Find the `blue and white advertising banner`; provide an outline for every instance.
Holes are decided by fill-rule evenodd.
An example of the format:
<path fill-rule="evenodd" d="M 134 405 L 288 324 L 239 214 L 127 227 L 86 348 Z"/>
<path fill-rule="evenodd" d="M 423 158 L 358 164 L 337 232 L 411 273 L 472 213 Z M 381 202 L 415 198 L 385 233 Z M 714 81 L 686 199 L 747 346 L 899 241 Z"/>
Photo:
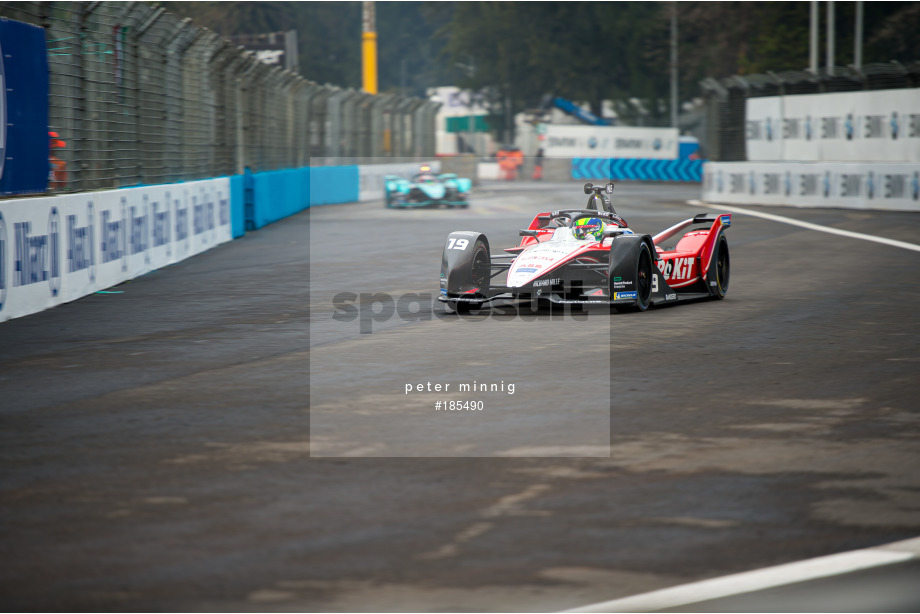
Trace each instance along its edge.
<path fill-rule="evenodd" d="M 600 158 L 677 159 L 679 150 L 679 137 L 677 128 L 654 128 L 608 127 L 548 124 L 543 146 L 545 157 L 574 158 Z"/>
<path fill-rule="evenodd" d="M 752 98 L 746 100 L 746 147 L 748 161 L 842 161 L 865 162 L 920 162 L 920 88 L 901 89 Z"/>
<path fill-rule="evenodd" d="M 920 163 L 893 164 L 874 163 L 707 162 L 704 166 L 702 199 L 709 202 L 727 204 L 744 204 L 914 211 L 920 211 Z"/>
<path fill-rule="evenodd" d="M 194 182 L 50 197 L 0 201 L 0 321 L 27 315 L 82 297 L 195 255 L 232 239 L 230 213 L 229 178 L 221 178 Z"/>
<path fill-rule="evenodd" d="M 7 195 L 42 193 L 47 189 L 49 173 L 48 101 L 49 85 L 45 32 L 43 28 L 0 17 L 0 194 Z"/>

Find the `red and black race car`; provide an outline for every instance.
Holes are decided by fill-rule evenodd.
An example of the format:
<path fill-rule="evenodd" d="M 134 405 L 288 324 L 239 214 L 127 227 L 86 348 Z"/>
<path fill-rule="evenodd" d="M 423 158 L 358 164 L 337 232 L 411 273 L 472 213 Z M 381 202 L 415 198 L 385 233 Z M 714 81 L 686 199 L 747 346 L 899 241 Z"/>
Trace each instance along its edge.
<path fill-rule="evenodd" d="M 731 214 L 700 214 L 653 235 L 635 233 L 614 209 L 608 197 L 613 191 L 613 183 L 597 187 L 588 182 L 583 189 L 590 197 L 586 208 L 538 213 L 528 228 L 520 231 L 521 244 L 504 250 L 505 254 L 491 255 L 489 240 L 479 231 L 458 231 L 450 233 L 443 251 L 439 300 L 458 312 L 468 311 L 500 298 L 521 299 L 554 304 L 607 304 L 619 311 L 645 311 L 651 306 L 707 297 L 722 299 L 728 290 L 730 268 L 729 251 L 725 232 L 731 223 Z M 671 248 L 670 241 L 676 237 L 678 241 Z"/>

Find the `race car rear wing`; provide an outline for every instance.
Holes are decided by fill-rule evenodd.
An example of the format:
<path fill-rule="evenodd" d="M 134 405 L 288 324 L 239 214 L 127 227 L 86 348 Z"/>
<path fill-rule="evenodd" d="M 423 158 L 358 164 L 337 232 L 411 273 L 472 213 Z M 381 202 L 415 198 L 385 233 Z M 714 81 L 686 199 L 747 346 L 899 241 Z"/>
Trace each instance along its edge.
<path fill-rule="evenodd" d="M 652 237 L 653 243 L 659 245 L 683 230 L 695 224 L 710 223 L 715 223 L 721 216 L 724 225 L 728 226 L 730 222 L 726 223 L 724 220 L 727 216 L 724 214 L 701 213 L 688 220 L 685 220 L 665 230 Z"/>

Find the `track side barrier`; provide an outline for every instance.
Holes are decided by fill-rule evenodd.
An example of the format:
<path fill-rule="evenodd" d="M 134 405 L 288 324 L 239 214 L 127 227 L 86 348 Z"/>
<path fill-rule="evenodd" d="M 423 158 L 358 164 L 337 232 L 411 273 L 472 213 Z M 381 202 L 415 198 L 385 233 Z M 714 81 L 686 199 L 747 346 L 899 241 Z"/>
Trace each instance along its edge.
<path fill-rule="evenodd" d="M 705 165 L 702 197 L 705 201 L 725 204 L 844 208 L 851 209 L 920 211 L 920 163 L 778 162 L 709 162 Z"/>
<path fill-rule="evenodd" d="M 233 199 L 242 216 L 242 229 L 234 228 L 234 237 L 240 236 L 237 231 L 255 230 L 300 212 L 312 206 L 353 202 L 359 200 L 359 173 L 357 165 L 346 166 L 307 167 L 238 175 L 231 178 Z"/>
<path fill-rule="evenodd" d="M 27 315 L 97 292 L 205 251 L 232 239 L 230 181 L 228 177 L 193 182 L 83 193 L 50 197 L 7 200 L 0 202 L 0 321 Z"/>
<path fill-rule="evenodd" d="M 358 201 L 360 181 L 359 174 L 359 167 L 354 165 L 346 166 L 310 167 L 309 201 L 308 206 L 313 206 L 331 204 L 338 204 Z"/>
<path fill-rule="evenodd" d="M 571 165 L 571 175 L 573 179 L 598 179 L 677 182 L 700 182 L 702 177 L 703 160 L 681 158 L 675 159 L 641 159 L 619 158 L 573 158 Z"/>
<path fill-rule="evenodd" d="M 309 167 L 246 174 L 200 181 L 44 197 L 0 201 L 0 322 L 30 314 L 98 292 L 189 257 L 313 206 L 347 203 L 382 198 L 382 175 L 415 172 L 419 163 L 386 165 Z"/>

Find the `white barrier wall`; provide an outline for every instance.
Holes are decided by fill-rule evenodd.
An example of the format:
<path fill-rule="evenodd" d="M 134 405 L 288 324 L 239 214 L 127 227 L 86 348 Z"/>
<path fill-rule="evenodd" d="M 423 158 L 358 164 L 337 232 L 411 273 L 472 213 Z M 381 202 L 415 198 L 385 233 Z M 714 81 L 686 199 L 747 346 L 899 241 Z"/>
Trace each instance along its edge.
<path fill-rule="evenodd" d="M 375 164 L 359 165 L 359 178 L 360 182 L 359 195 L 359 201 L 376 200 L 384 199 L 384 176 L 389 175 L 396 175 L 406 179 L 410 179 L 419 172 L 420 167 L 424 164 L 429 166 L 433 172 L 440 173 L 441 165 L 439 160 L 427 162 L 414 162 L 387 164 Z"/>
<path fill-rule="evenodd" d="M 920 164 L 849 163 L 743 162 L 707 162 L 704 166 L 702 199 L 708 202 L 730 204 L 745 204 L 920 211 Z"/>
<path fill-rule="evenodd" d="M 751 98 L 746 101 L 746 149 L 748 161 L 815 161 L 920 162 L 920 88 Z"/>
<path fill-rule="evenodd" d="M 542 145 L 545 157 L 580 158 L 677 159 L 679 152 L 679 141 L 677 128 L 645 128 L 566 125 L 548 124 L 546 135 Z"/>
<path fill-rule="evenodd" d="M 194 182 L 58 196 L 0 201 L 0 321 L 31 314 L 82 297 L 195 255 L 232 239 L 230 211 L 230 185 L 228 177 Z"/>
<path fill-rule="evenodd" d="M 499 165 L 497 162 L 479 162 L 477 165 L 477 177 L 481 180 L 497 180 L 501 178 L 501 173 Z"/>

